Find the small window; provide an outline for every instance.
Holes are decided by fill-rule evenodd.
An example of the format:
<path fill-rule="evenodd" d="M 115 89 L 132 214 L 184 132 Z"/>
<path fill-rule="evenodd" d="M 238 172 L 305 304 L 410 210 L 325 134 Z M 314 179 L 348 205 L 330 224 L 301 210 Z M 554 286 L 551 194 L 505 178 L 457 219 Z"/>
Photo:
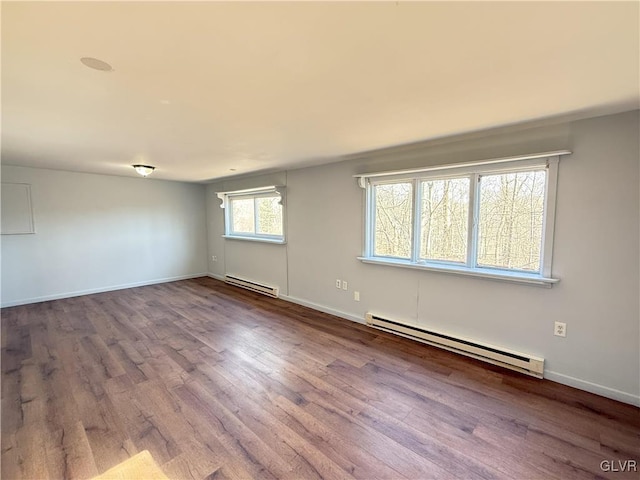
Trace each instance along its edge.
<path fill-rule="evenodd" d="M 360 176 L 360 185 L 366 189 L 365 252 L 360 259 L 366 262 L 442 271 L 548 285 L 557 282 L 551 276 L 551 265 L 558 159 L 569 151 L 548 156 L 544 154 L 510 159 L 491 160 L 462 165 L 451 165 L 401 172 L 390 172 Z"/>
<path fill-rule="evenodd" d="M 225 237 L 279 243 L 284 243 L 284 212 L 283 201 L 284 187 L 266 187 L 259 189 L 217 193 L 219 198 L 223 201 L 222 207 L 225 208 Z"/>

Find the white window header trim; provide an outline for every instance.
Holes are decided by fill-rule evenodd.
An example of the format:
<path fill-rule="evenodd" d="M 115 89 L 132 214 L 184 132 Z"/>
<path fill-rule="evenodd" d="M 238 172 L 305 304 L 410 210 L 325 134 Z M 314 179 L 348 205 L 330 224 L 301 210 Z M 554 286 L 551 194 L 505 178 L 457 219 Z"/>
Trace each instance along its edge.
<path fill-rule="evenodd" d="M 282 202 L 285 190 L 286 187 L 281 185 L 272 185 L 263 187 L 239 190 L 231 191 L 216 192 L 216 195 L 221 202 L 220 208 L 224 209 L 226 204 L 225 199 L 229 197 L 245 195 L 254 195 L 261 194 L 274 193 L 282 197 L 280 202 L 282 205 Z"/>
<path fill-rule="evenodd" d="M 560 150 L 548 152 L 518 156 L 488 159 L 469 162 L 458 163 L 410 169 L 369 173 L 354 175 L 353 177 L 358 179 L 359 186 L 365 189 L 368 179 L 382 179 L 382 177 L 397 178 L 404 176 L 414 176 L 422 174 L 428 175 L 432 172 L 455 171 L 461 169 L 469 169 L 475 167 L 496 165 L 497 166 L 501 164 L 540 159 L 545 159 L 551 157 L 558 157 L 571 154 L 572 152 L 568 150 Z"/>

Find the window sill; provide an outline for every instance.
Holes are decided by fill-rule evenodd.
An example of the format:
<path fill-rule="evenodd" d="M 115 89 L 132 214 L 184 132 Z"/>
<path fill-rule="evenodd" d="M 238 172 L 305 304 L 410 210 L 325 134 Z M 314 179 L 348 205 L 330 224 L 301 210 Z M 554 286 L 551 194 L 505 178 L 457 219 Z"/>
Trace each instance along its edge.
<path fill-rule="evenodd" d="M 236 240 L 256 242 L 275 244 L 279 244 L 282 245 L 286 244 L 286 240 L 282 239 L 275 239 L 256 237 L 245 236 L 229 235 L 222 235 L 223 238 L 232 240 Z"/>
<path fill-rule="evenodd" d="M 404 268 L 423 270 L 453 274 L 477 277 L 509 282 L 533 285 L 549 288 L 554 284 L 560 281 L 559 279 L 543 277 L 539 275 L 522 273 L 485 270 L 476 270 L 461 266 L 445 265 L 440 265 L 436 266 L 432 265 L 420 264 L 411 263 L 405 260 L 399 260 L 387 258 L 357 257 L 362 263 L 392 266 Z"/>

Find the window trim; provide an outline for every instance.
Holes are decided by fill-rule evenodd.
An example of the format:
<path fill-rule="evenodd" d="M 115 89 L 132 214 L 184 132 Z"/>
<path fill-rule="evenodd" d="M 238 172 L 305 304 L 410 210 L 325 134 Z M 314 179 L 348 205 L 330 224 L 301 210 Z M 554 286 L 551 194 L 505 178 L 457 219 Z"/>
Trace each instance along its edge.
<path fill-rule="evenodd" d="M 225 232 L 222 238 L 229 239 L 251 241 L 276 244 L 286 244 L 286 208 L 285 204 L 286 190 L 286 186 L 268 186 L 258 188 L 230 191 L 216 192 L 216 196 L 221 200 L 220 208 L 224 209 L 224 224 Z M 275 235 L 243 232 L 235 234 L 232 230 L 232 210 L 230 207 L 232 200 L 238 198 L 248 198 L 253 199 L 271 197 L 274 196 L 280 196 L 279 204 L 282 205 L 282 235 Z M 254 226 L 256 221 L 256 216 L 254 210 Z"/>
<path fill-rule="evenodd" d="M 436 166 L 417 169 L 354 175 L 365 194 L 364 209 L 364 248 L 363 255 L 357 258 L 364 263 L 377 264 L 480 277 L 550 287 L 559 280 L 552 277 L 553 240 L 554 236 L 558 167 L 560 156 L 569 155 L 570 151 L 563 150 L 545 153 Z M 477 266 L 477 243 L 480 200 L 479 178 L 484 175 L 536 170 L 536 168 L 545 168 L 546 174 L 543 226 L 541 248 L 540 271 L 532 272 Z M 420 213 L 420 182 L 431 179 L 461 178 L 470 177 L 467 252 L 466 263 L 439 261 L 424 261 L 419 258 Z M 411 254 L 409 259 L 380 256 L 375 256 L 375 185 L 404 182 L 412 182 L 412 237 Z"/>

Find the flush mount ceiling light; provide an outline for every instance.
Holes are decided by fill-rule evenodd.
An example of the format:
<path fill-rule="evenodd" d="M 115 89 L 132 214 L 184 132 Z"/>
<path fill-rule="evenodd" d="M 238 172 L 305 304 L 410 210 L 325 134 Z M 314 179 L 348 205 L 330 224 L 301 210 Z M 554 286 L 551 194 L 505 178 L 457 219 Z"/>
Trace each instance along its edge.
<path fill-rule="evenodd" d="M 132 166 L 139 175 L 146 177 L 152 173 L 155 169 L 155 167 L 153 166 L 138 164 Z"/>
<path fill-rule="evenodd" d="M 109 64 L 101 60 L 95 58 L 89 57 L 82 57 L 80 60 L 84 65 L 90 68 L 101 71 L 109 72 L 113 71 L 113 67 Z"/>

